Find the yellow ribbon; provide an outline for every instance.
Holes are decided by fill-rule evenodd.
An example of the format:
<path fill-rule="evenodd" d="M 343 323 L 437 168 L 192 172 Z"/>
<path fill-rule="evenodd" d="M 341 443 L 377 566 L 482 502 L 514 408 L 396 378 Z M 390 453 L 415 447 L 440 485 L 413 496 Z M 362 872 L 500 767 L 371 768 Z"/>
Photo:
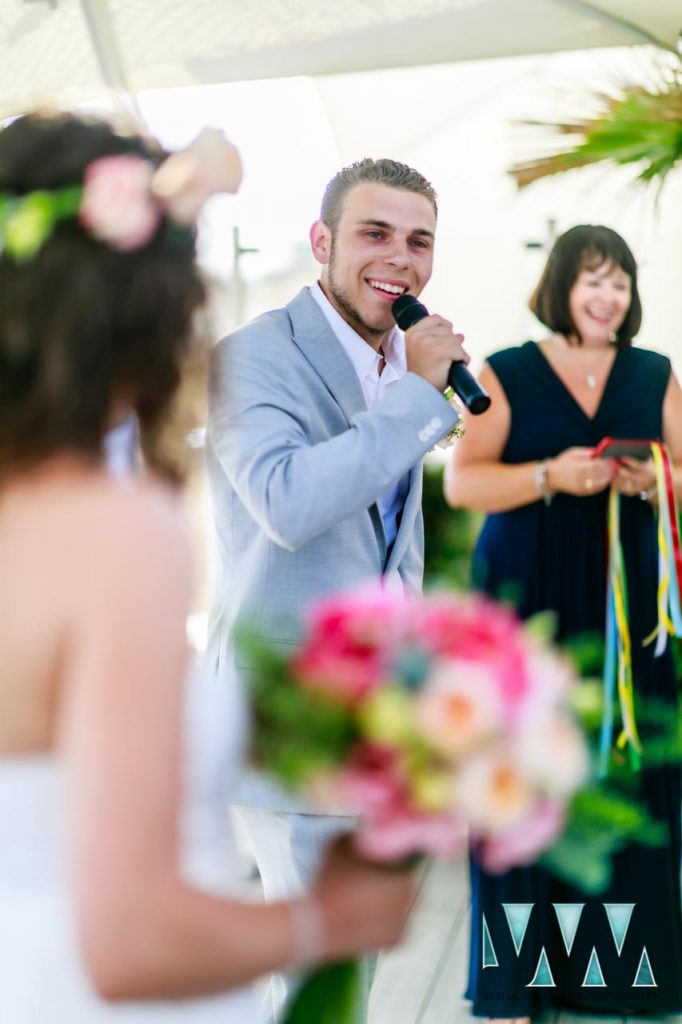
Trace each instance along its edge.
<path fill-rule="evenodd" d="M 617 746 L 620 750 L 629 742 L 639 754 L 642 750 L 641 741 L 638 734 L 635 717 L 631 651 L 631 642 L 628 619 L 626 579 L 623 557 L 620 541 L 620 501 L 618 492 L 612 486 L 609 498 L 609 523 L 610 573 L 618 640 L 617 663 L 617 680 L 623 727 L 617 741 Z"/>

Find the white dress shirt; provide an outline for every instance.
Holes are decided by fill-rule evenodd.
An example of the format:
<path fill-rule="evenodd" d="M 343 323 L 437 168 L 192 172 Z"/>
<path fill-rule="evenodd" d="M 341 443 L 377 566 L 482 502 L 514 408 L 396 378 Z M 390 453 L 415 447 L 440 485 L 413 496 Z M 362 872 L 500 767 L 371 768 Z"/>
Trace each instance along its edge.
<path fill-rule="evenodd" d="M 137 419 L 133 413 L 129 413 L 125 419 L 107 432 L 103 438 L 104 463 L 114 477 L 123 478 L 137 471 L 140 466 L 139 441 L 139 433 Z"/>
<path fill-rule="evenodd" d="M 311 288 L 311 295 L 320 308 L 355 369 L 368 409 L 372 409 L 390 386 L 403 377 L 407 371 L 406 356 L 404 338 L 398 328 L 394 327 L 382 347 L 385 366 L 379 375 L 380 356 L 347 322 L 330 303 L 319 284 L 315 283 Z M 382 517 L 387 546 L 392 544 L 397 534 L 398 518 L 402 510 L 409 486 L 409 472 L 376 501 Z"/>

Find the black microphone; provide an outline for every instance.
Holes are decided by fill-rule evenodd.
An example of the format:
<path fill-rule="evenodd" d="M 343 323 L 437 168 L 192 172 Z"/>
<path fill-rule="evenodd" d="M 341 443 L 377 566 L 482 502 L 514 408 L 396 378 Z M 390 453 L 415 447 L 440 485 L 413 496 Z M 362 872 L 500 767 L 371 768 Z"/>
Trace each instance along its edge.
<path fill-rule="evenodd" d="M 448 384 L 455 392 L 472 414 L 477 415 L 486 411 L 491 403 L 491 399 L 469 371 L 463 362 L 453 361 L 448 374 Z M 429 315 L 427 308 L 413 296 L 408 294 L 403 294 L 392 303 L 392 313 L 400 329 L 406 331 L 416 323 Z"/>

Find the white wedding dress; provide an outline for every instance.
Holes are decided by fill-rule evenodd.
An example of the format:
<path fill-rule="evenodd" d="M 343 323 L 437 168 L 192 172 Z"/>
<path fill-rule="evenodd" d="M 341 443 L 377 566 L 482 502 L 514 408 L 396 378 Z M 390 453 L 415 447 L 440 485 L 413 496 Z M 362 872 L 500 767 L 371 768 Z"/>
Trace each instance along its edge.
<path fill-rule="evenodd" d="M 0 758 L 0 1023 L 7 1024 L 255 1024 L 258 1006 L 252 987 L 199 999 L 107 1004 L 95 995 L 79 956 L 63 858 L 62 842 L 63 768 L 52 756 L 30 756 L 19 758 Z M 237 682 L 229 688 L 211 672 L 192 672 L 187 687 L 185 802 L 183 817 L 184 873 L 196 886 L 224 896 L 237 892 L 238 858 L 227 805 L 228 792 L 238 766 L 245 729 L 243 706 Z"/>

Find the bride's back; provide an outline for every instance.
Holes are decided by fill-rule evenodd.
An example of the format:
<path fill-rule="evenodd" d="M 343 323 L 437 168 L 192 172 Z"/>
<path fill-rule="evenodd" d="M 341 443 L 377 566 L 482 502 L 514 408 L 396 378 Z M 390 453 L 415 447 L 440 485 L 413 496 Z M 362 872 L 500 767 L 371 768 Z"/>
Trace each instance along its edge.
<path fill-rule="evenodd" d="M 148 482 L 114 480 L 102 469 L 77 458 L 60 456 L 0 487 L 0 643 L 3 666 L 0 676 L 0 757 L 51 752 L 58 748 L 64 709 L 68 698 L 68 662 L 94 600 L 101 600 L 111 583 L 112 570 L 129 572 L 131 589 L 135 584 L 135 564 L 144 541 L 144 521 L 151 533 L 166 529 L 169 519 L 176 519 L 178 541 L 184 544 L 182 530 L 168 487 Z"/>

